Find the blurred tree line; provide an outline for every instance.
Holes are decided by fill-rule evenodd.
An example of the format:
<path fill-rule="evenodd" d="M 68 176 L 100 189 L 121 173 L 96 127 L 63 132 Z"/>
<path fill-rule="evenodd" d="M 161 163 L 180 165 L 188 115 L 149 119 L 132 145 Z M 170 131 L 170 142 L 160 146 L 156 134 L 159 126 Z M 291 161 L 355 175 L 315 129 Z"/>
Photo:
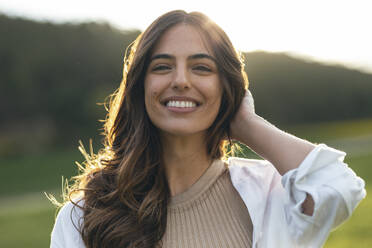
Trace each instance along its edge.
<path fill-rule="evenodd" d="M 77 140 L 92 138 L 99 142 L 102 124 L 97 120 L 104 119 L 106 114 L 103 105 L 96 105 L 104 102 L 106 97 L 116 89 L 121 81 L 123 58 L 127 46 L 140 34 L 140 30 L 119 30 L 105 23 L 59 24 L 45 23 L 0 15 L 0 155 L 16 154 L 20 152 L 37 151 L 57 146 L 77 146 Z M 372 117 L 372 75 L 338 66 L 330 66 L 294 58 L 285 54 L 276 54 L 261 52 L 245 53 L 246 69 L 250 83 L 250 87 L 255 99 L 257 113 L 275 124 L 285 125 L 290 124 Z"/>

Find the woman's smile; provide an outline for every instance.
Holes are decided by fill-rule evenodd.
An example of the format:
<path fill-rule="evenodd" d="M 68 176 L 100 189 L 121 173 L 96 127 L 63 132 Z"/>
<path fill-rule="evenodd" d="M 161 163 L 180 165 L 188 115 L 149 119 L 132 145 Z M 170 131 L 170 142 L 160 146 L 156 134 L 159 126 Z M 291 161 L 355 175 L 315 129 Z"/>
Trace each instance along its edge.
<path fill-rule="evenodd" d="M 188 113 L 196 111 L 197 109 L 201 104 L 197 101 L 190 97 L 176 96 L 171 96 L 173 97 L 168 97 L 162 103 L 166 109 L 172 112 L 181 113 Z"/>
<path fill-rule="evenodd" d="M 165 106 L 169 111 L 179 113 L 187 113 L 194 112 L 197 108 L 196 104 L 191 102 L 177 101 L 171 101 Z"/>

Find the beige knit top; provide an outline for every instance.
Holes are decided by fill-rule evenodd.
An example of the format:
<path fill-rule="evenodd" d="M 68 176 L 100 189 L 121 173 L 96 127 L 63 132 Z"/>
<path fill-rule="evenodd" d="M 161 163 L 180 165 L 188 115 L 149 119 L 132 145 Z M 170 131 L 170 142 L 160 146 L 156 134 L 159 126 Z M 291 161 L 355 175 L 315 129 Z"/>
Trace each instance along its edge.
<path fill-rule="evenodd" d="M 168 207 L 167 224 L 166 231 L 162 239 L 164 248 L 196 248 L 200 247 L 209 248 L 225 247 L 236 248 L 251 247 L 253 226 L 247 209 L 239 194 L 232 184 L 227 164 L 220 160 L 215 160 L 199 179 L 187 190 L 172 197 Z"/>

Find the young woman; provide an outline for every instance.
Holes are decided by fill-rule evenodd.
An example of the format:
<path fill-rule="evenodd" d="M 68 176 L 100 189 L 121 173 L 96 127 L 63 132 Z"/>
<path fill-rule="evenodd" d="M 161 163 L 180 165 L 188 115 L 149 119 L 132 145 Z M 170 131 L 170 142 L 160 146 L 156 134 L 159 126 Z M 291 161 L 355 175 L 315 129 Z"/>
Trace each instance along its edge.
<path fill-rule="evenodd" d="M 281 131 L 256 114 L 252 96 L 248 89 L 248 83 L 241 58 L 222 29 L 204 15 L 197 12 L 172 11 L 158 18 L 136 39 L 125 62 L 123 80 L 111 103 L 108 117 L 105 124 L 105 148 L 94 158 L 88 159 L 85 171 L 78 179 L 68 201 L 59 212 L 52 234 L 51 247 L 233 247 L 320 247 L 326 240 L 331 229 L 348 218 L 361 199 L 365 196 L 364 183 L 343 161 L 346 154 L 323 144 L 314 144 Z M 226 147 L 233 140 L 240 141 L 256 152 L 263 160 L 237 158 L 231 157 L 226 161 Z"/>

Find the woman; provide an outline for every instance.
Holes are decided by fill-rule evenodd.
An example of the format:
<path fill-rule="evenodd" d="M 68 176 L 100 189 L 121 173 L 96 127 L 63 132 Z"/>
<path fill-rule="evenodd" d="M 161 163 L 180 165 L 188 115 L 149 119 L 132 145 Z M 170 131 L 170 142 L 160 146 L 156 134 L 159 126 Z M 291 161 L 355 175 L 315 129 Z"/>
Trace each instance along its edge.
<path fill-rule="evenodd" d="M 172 11 L 158 18 L 137 38 L 125 63 L 123 80 L 110 106 L 109 114 L 105 124 L 105 148 L 94 158 L 88 158 L 88 165 L 71 192 L 71 200 L 59 212 L 52 234 L 51 247 L 267 247 L 320 247 L 325 241 L 331 229 L 348 218 L 360 200 L 365 196 L 364 183 L 342 161 L 346 154 L 322 144 L 316 145 L 281 131 L 256 114 L 252 96 L 248 90 L 248 83 L 240 57 L 223 30 L 201 13 L 194 12 Z M 265 160 L 234 158 L 225 159 L 227 146 L 232 139 L 243 142 Z"/>

